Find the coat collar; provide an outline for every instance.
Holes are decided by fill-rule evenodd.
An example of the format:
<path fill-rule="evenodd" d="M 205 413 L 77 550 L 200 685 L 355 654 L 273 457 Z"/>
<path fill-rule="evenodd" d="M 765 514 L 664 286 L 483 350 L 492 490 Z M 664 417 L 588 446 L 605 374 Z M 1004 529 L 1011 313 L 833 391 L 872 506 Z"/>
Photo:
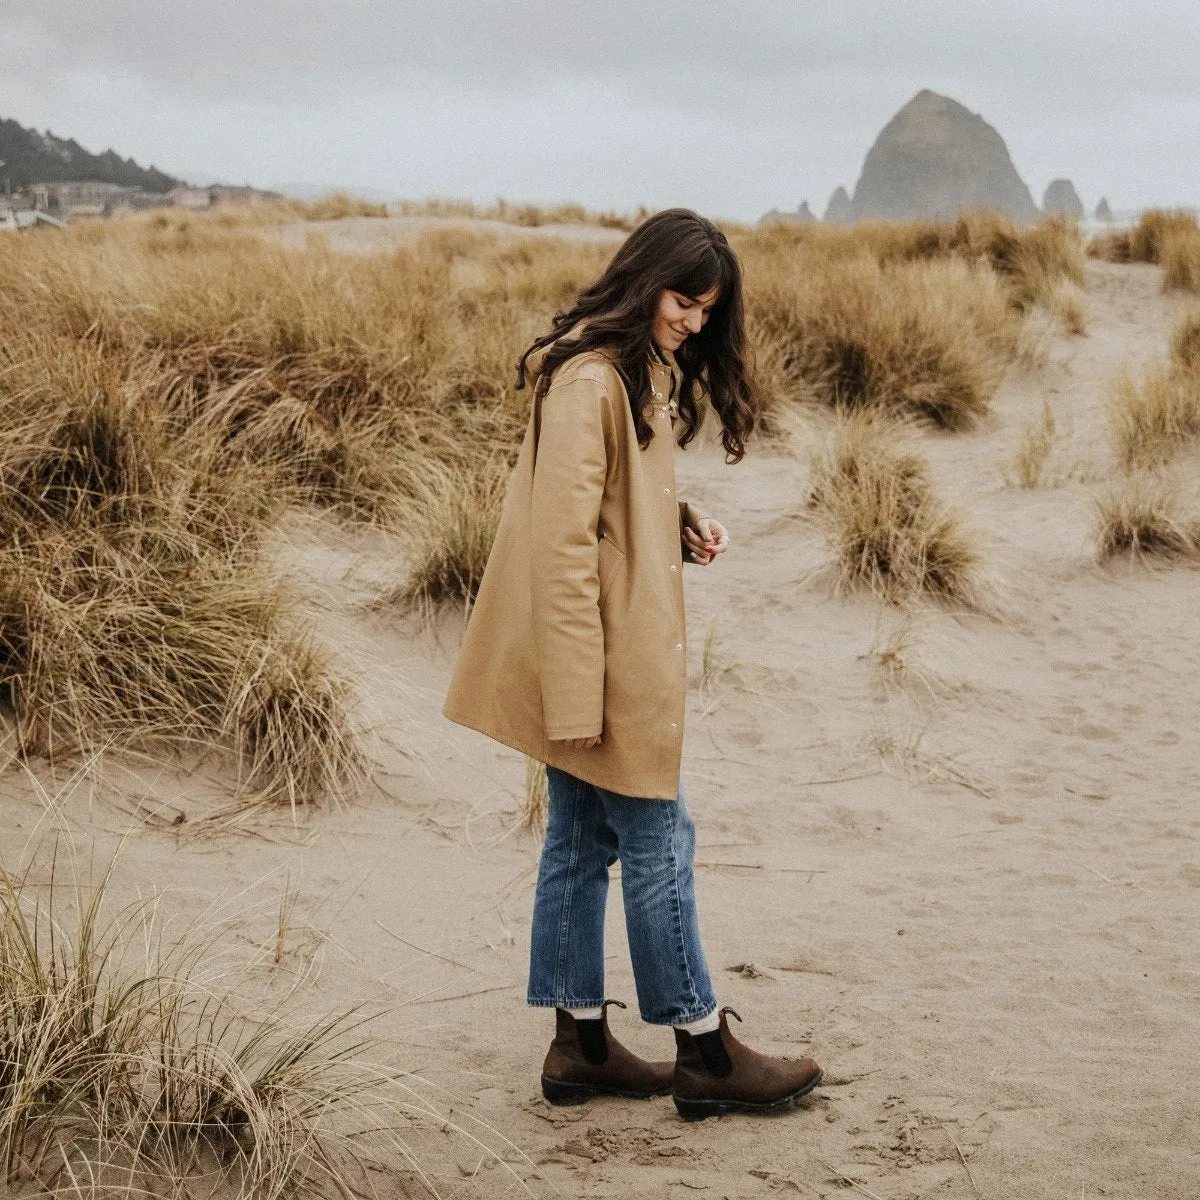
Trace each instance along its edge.
<path fill-rule="evenodd" d="M 674 383 L 676 390 L 682 382 L 682 371 L 673 352 L 663 349 L 652 343 L 650 357 L 652 363 L 656 361 L 666 366 L 674 378 Z"/>

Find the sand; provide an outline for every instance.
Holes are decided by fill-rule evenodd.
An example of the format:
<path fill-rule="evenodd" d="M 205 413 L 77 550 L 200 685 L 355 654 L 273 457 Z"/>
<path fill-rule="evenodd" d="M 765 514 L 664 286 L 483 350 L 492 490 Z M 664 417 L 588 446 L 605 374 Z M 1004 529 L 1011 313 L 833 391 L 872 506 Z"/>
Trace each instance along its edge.
<path fill-rule="evenodd" d="M 399 573 L 398 549 L 382 534 L 351 533 L 315 516 L 296 516 L 279 536 L 278 557 L 362 688 L 381 764 L 377 788 L 348 809 L 254 822 L 240 835 L 200 839 L 191 830 L 220 793 L 221 776 L 112 761 L 62 797 L 61 817 L 79 844 L 106 850 L 130 825 L 131 770 L 188 816 L 179 827 L 138 830 L 124 846 L 117 884 L 127 891 L 161 888 L 182 914 L 222 897 L 245 910 L 237 933 L 247 953 L 270 937 L 284 887 L 299 889 L 277 986 L 306 964 L 315 974 L 303 996 L 314 1013 L 361 997 L 390 1006 L 377 1031 L 461 1132 L 414 1126 L 409 1141 L 446 1197 L 732 1198 L 787 1196 L 1016 1200 L 1179 1199 L 1200 1194 L 1200 888 L 1196 573 L 1188 569 L 1098 568 L 1091 545 L 1092 498 L 1113 473 L 1102 439 L 1103 384 L 1116 364 L 1163 356 L 1178 305 L 1161 295 L 1156 268 L 1089 265 L 1086 339 L 1045 333 L 1041 362 L 1012 368 L 987 422 L 973 433 L 922 435 L 942 491 L 965 509 L 994 580 L 995 615 L 889 610 L 870 600 L 832 598 L 823 574 L 825 543 L 804 513 L 807 458 L 761 447 L 733 468 L 710 446 L 678 454 L 681 492 L 727 523 L 732 547 L 713 567 L 688 569 L 690 696 L 683 783 L 699 829 L 697 887 L 718 998 L 742 1014 L 739 1033 L 761 1050 L 816 1056 L 826 1081 L 800 1108 L 779 1117 L 680 1122 L 670 1102 L 595 1101 L 577 1109 L 550 1109 L 537 1088 L 553 1018 L 522 1006 L 538 840 L 518 825 L 525 766 L 518 756 L 439 717 L 461 620 L 425 634 L 369 604 Z M 669 1057 L 672 1036 L 638 1020 L 617 887 L 610 901 L 608 994 L 631 1005 L 613 1016 L 618 1035 L 647 1056 Z M 1047 397 L 1063 430 L 1047 486 L 1026 492 L 1004 484 L 1005 465 Z M 3 778 L 6 862 L 17 856 L 45 810 L 28 779 L 12 767 Z M 415 1194 L 399 1173 L 371 1177 L 382 1196 Z M 880 650 L 901 643 L 905 669 L 896 679 L 880 668 Z M 715 630 L 718 669 L 701 688 L 703 642 Z"/>
<path fill-rule="evenodd" d="M 313 239 L 321 239 L 334 251 L 357 253 L 384 252 L 413 241 L 425 233 L 449 227 L 464 228 L 498 237 L 550 237 L 572 242 L 610 242 L 617 245 L 627 236 L 624 232 L 591 224 L 551 224 L 539 226 L 521 226 L 505 222 L 481 219 L 411 216 L 378 218 L 354 217 L 331 220 L 295 222 L 261 227 L 263 233 L 292 248 L 302 249 Z"/>

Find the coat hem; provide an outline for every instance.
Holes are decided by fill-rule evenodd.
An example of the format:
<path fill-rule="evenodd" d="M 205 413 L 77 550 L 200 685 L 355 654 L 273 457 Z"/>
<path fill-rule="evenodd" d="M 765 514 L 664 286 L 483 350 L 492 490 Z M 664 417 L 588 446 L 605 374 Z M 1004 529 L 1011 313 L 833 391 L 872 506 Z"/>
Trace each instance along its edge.
<path fill-rule="evenodd" d="M 481 723 L 443 707 L 442 714 L 450 721 L 480 733 L 539 762 L 546 763 L 547 759 L 544 748 L 535 748 L 514 738 L 499 735 Z M 583 770 L 575 763 L 570 767 L 561 767 L 584 781 L 606 790 L 630 797 L 651 800 L 675 801 L 678 797 L 679 777 L 677 773 L 675 789 L 669 794 L 652 789 L 628 791 L 613 787 L 610 783 L 595 777 L 595 773 Z"/>

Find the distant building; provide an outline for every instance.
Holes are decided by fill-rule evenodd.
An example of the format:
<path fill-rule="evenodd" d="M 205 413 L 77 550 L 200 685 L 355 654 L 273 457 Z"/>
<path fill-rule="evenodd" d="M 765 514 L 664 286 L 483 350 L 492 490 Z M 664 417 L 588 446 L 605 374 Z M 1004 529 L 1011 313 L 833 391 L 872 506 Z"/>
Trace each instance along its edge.
<path fill-rule="evenodd" d="M 204 210 L 216 205 L 254 206 L 283 199 L 280 193 L 245 186 L 235 187 L 220 185 L 205 188 L 181 186 L 165 193 L 148 192 L 139 188 L 94 181 L 37 183 L 29 189 L 33 209 L 55 216 L 63 221 L 107 217 L 119 213 L 170 205 L 190 210 Z"/>
<path fill-rule="evenodd" d="M 74 181 L 36 184 L 32 189 L 35 208 L 68 219 L 72 213 L 78 212 L 82 215 L 95 215 L 98 207 L 101 216 L 105 209 L 121 196 L 137 191 L 137 189 L 98 181 Z"/>
<path fill-rule="evenodd" d="M 63 221 L 107 217 L 120 212 L 138 211 L 171 203 L 167 193 L 146 192 L 140 188 L 93 181 L 37 183 L 29 189 L 29 201 L 33 209 L 53 216 Z"/>
<path fill-rule="evenodd" d="M 116 198 L 106 206 L 106 216 L 145 210 L 151 208 L 169 206 L 172 202 L 169 198 L 169 193 L 148 192 L 136 189 Z"/>
<path fill-rule="evenodd" d="M 60 211 L 65 219 L 72 222 L 83 220 L 99 220 L 110 214 L 105 203 L 96 202 L 94 203 L 75 203 Z"/>
<path fill-rule="evenodd" d="M 46 213 L 31 209 L 15 209 L 0 207 L 0 233 L 7 232 L 15 233 L 41 226 L 47 226 L 61 228 L 65 226 L 64 222 Z"/>
<path fill-rule="evenodd" d="M 212 205 L 233 205 L 247 207 L 252 207 L 271 202 L 282 200 L 283 196 L 277 192 L 245 186 L 215 185 L 208 189 Z"/>

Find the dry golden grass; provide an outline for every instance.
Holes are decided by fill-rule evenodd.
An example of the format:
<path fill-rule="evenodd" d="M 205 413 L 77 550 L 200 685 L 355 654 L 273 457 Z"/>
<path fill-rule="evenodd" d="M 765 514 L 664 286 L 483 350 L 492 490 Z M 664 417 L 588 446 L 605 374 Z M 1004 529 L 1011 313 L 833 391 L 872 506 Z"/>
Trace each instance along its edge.
<path fill-rule="evenodd" d="M 899 416 L 915 416 L 948 428 L 965 428 L 987 411 L 1007 361 L 1016 353 L 1020 324 L 1007 304 L 995 276 L 984 268 L 957 261 L 912 262 L 883 267 L 863 255 L 813 271 L 802 260 L 779 263 L 767 276 L 760 275 L 748 306 L 752 335 L 761 356 L 771 365 L 772 375 L 765 380 L 769 401 L 777 405 L 800 394 L 837 407 L 866 407 Z"/>
<path fill-rule="evenodd" d="M 505 480 L 525 426 L 530 394 L 515 392 L 515 360 L 531 339 L 602 267 L 612 248 L 542 239 L 502 239 L 459 227 L 436 231 L 390 254 L 366 257 L 284 249 L 230 210 L 207 215 L 163 214 L 0 243 L 0 324 L 13 332 L 0 344 L 0 556 L 5 564 L 0 635 L 0 685 L 27 752 L 50 754 L 157 739 L 235 752 L 243 787 L 291 800 L 349 793 L 361 778 L 351 695 L 263 569 L 260 535 L 286 504 L 313 504 L 354 519 L 388 522 L 406 536 L 407 575 L 393 598 L 429 617 L 442 605 L 470 607 L 498 520 Z M 983 413 L 1019 343 L 1020 313 L 1034 296 L 1077 276 L 1078 238 L 1065 224 L 1021 232 L 996 217 L 973 216 L 954 223 L 732 232 L 746 266 L 750 314 L 766 397 L 781 429 L 799 399 L 913 415 L 956 429 Z M 578 209 L 526 210 L 503 204 L 453 212 L 529 224 L 580 218 Z M 301 215 L 326 218 L 366 211 L 344 197 L 305 207 Z M 267 210 L 248 210 L 250 223 L 279 217 Z"/>
<path fill-rule="evenodd" d="M 1171 359 L 1174 369 L 1181 373 L 1200 379 L 1200 308 L 1187 313 L 1181 318 L 1172 335 L 1171 352 Z"/>
<path fill-rule="evenodd" d="M 301 208 L 305 220 L 336 220 L 351 217 L 374 217 L 379 218 L 388 216 L 388 207 L 385 203 L 369 201 L 360 197 L 356 197 L 344 191 L 335 191 L 327 196 L 321 197 L 313 201 L 302 203 Z"/>
<path fill-rule="evenodd" d="M 838 588 L 848 590 L 865 588 L 891 603 L 901 604 L 924 596 L 972 607 L 979 603 L 978 574 L 979 555 L 959 516 L 937 499 L 925 462 L 905 445 L 905 431 L 893 423 L 856 415 L 841 419 L 827 449 L 812 458 L 810 503 L 816 508 L 835 556 Z"/>
<path fill-rule="evenodd" d="M 366 769 L 352 712 L 350 688 L 330 667 L 327 653 L 289 615 L 282 595 L 251 568 L 232 569 L 215 558 L 184 568 L 165 567 L 143 555 L 106 547 L 107 536 L 76 535 L 47 535 L 28 545 L 9 546 L 0 551 L 0 694 L 23 753 L 51 759 L 116 746 L 224 749 L 234 755 L 239 794 L 297 803 L 343 797 L 356 791 Z"/>
<path fill-rule="evenodd" d="M 1048 401 L 1044 401 L 1041 414 L 1024 428 L 1012 463 L 1012 473 L 1015 484 L 1024 489 L 1036 488 L 1041 482 L 1057 439 L 1057 421 L 1052 407 Z"/>
<path fill-rule="evenodd" d="M 1067 333 L 1073 336 L 1087 336 L 1087 319 L 1083 291 L 1077 284 L 1067 283 L 1059 286 L 1050 296 L 1046 304 L 1048 311 L 1060 319 Z"/>
<path fill-rule="evenodd" d="M 283 499 L 271 475 L 252 463 L 216 471 L 213 447 L 191 430 L 177 428 L 159 376 L 148 361 L 125 363 L 99 345 L 33 330 L 8 338 L 0 349 L 0 582 L 0 702 L 24 754 L 55 758 L 105 747 L 162 745 L 233 753 L 240 794 L 299 802 L 348 795 L 360 784 L 365 765 L 354 724 L 350 690 L 331 668 L 327 655 L 291 615 L 288 599 L 259 564 L 258 536 Z"/>
<path fill-rule="evenodd" d="M 1057 297 L 1064 285 L 1082 286 L 1084 281 L 1084 251 L 1078 228 L 1067 222 L 1051 220 L 1022 232 L 994 232 L 988 245 L 987 255 L 989 264 L 1005 281 L 1011 301 L 1022 313 L 1039 304 L 1053 311 Z"/>
<path fill-rule="evenodd" d="M 527 757 L 525 761 L 525 789 L 522 807 L 522 824 L 540 837 L 544 835 L 547 826 L 549 801 L 546 769 L 544 764 Z"/>
<path fill-rule="evenodd" d="M 499 197 L 492 205 L 480 205 L 468 200 L 442 199 L 429 199 L 422 201 L 398 201 L 392 209 L 399 216 L 423 216 L 496 221 L 528 227 L 559 224 L 594 224 L 602 227 L 630 231 L 651 213 L 642 206 L 630 215 L 608 211 L 593 212 L 578 204 L 565 204 L 546 206 L 511 202 Z"/>
<path fill-rule="evenodd" d="M 899 778 L 919 781 L 923 783 L 941 782 L 961 787 L 985 799 L 992 799 L 996 794 L 992 784 L 952 754 L 925 750 L 922 745 L 927 729 L 920 727 L 910 727 L 898 736 L 888 725 L 877 725 L 868 734 L 864 740 L 868 750 L 876 755 L 884 771 Z"/>
<path fill-rule="evenodd" d="M 221 956 L 230 931 L 218 923 L 168 937 L 156 905 L 145 901 L 120 907 L 107 899 L 113 863 L 91 884 L 78 857 L 57 847 L 14 872 L 0 866 L 0 1141 L 7 1182 L 45 1194 L 79 1197 L 220 1194 L 235 1200 L 343 1194 L 373 1155 L 359 1139 L 364 1131 L 377 1130 L 392 1158 L 406 1153 L 398 1138 L 384 1132 L 411 1103 L 399 1072 L 369 1065 L 362 1056 L 372 1047 L 361 1011 L 313 1017 L 290 992 L 282 1001 L 241 998 L 248 979 Z"/>
<path fill-rule="evenodd" d="M 1172 260 L 1167 274 L 1189 281 L 1184 283 L 1166 283 L 1166 286 L 1188 286 L 1194 289 L 1196 242 L 1200 234 L 1200 224 L 1195 213 L 1189 210 L 1154 210 L 1145 211 L 1130 230 L 1111 231 L 1099 234 L 1090 241 L 1087 247 L 1087 256 L 1114 263 L 1132 262 L 1168 265 L 1168 257 Z"/>
<path fill-rule="evenodd" d="M 1193 227 L 1166 232 L 1162 239 L 1160 258 L 1163 268 L 1163 286 L 1165 290 L 1180 290 L 1200 294 L 1200 228 Z"/>
<path fill-rule="evenodd" d="M 862 255 L 882 265 L 955 259 L 987 268 L 1002 281 L 1005 298 L 1020 311 L 1047 300 L 1062 282 L 1083 283 L 1084 248 L 1078 226 L 1056 218 L 1022 230 L 1009 220 L 994 213 L 972 211 L 953 221 L 935 221 L 862 223 L 851 226 L 826 226 L 822 224 L 781 224 L 765 227 L 738 239 L 739 249 L 752 261 L 782 257 L 803 259 L 811 268 Z"/>
<path fill-rule="evenodd" d="M 509 472 L 508 458 L 498 455 L 470 463 L 449 465 L 433 462 L 415 470 L 408 515 L 399 524 L 406 555 L 404 582 L 387 597 L 388 603 L 416 611 L 427 624 L 443 605 L 460 606 L 467 615 L 478 591 L 499 523 Z"/>
<path fill-rule="evenodd" d="M 707 712 L 712 710 L 716 693 L 722 682 L 737 677 L 740 664 L 726 649 L 714 620 L 706 630 L 701 650 L 700 670 L 698 682 L 698 690 Z"/>
<path fill-rule="evenodd" d="M 155 210 L 146 218 L 154 229 L 168 230 L 196 222 L 211 224 L 224 229 L 260 226 L 300 221 L 321 221 L 340 220 L 353 217 L 383 218 L 390 214 L 387 204 L 367 200 L 343 191 L 335 191 L 311 201 L 285 198 L 252 205 L 219 204 L 215 208 L 198 212 L 174 212 L 170 210 Z"/>
<path fill-rule="evenodd" d="M 350 692 L 262 566 L 259 535 L 286 503 L 316 503 L 357 518 L 403 522 L 416 557 L 426 536 L 415 601 L 424 605 L 473 596 L 491 541 L 503 474 L 524 426 L 527 395 L 514 395 L 515 360 L 533 334 L 599 267 L 604 248 L 514 244 L 461 231 L 435 235 L 388 257 L 358 259 L 282 249 L 215 216 L 150 219 L 73 229 L 55 238 L 6 239 L 0 247 L 0 322 L 12 332 L 0 346 L 0 562 L 0 692 L 26 753 L 56 757 L 104 746 L 168 744 L 233 751 L 241 793 L 298 801 L 351 794 L 364 774 Z M 432 476 L 465 481 L 457 493 L 438 492 Z"/>
<path fill-rule="evenodd" d="M 1111 386 L 1107 412 L 1110 437 L 1118 460 L 1125 471 L 1161 465 L 1171 460 L 1184 444 L 1200 436 L 1200 378 L 1165 366 L 1152 366 L 1139 378 L 1124 369 L 1118 373 Z"/>
<path fill-rule="evenodd" d="M 1200 524 L 1186 520 L 1179 513 L 1176 491 L 1169 482 L 1155 477 L 1136 475 L 1126 478 L 1096 500 L 1095 534 L 1098 558 L 1103 562 L 1118 557 L 1139 560 L 1149 556 L 1167 558 L 1193 557 L 1200 553 Z"/>
<path fill-rule="evenodd" d="M 599 267 L 605 248 L 554 244 L 518 245 L 460 230 L 431 236 L 388 256 L 353 258 L 320 251 L 288 251 L 210 220 L 188 219 L 165 230 L 142 221 L 106 228 L 102 237 L 75 231 L 62 239 L 13 239 L 0 250 L 0 314 L 29 329 L 94 344 L 121 375 L 143 369 L 158 379 L 161 397 L 182 425 L 221 445 L 225 463 L 270 463 L 310 500 L 362 515 L 389 515 L 402 492 L 390 472 L 417 448 L 442 455 L 468 444 L 471 455 L 487 442 L 512 446 L 523 426 L 526 396 L 514 396 L 515 359 L 538 328 Z"/>
<path fill-rule="evenodd" d="M 898 621 L 876 620 L 869 648 L 857 657 L 869 665 L 871 673 L 871 682 L 876 695 L 882 699 L 894 694 L 903 693 L 919 705 L 935 698 L 943 687 L 922 665 L 917 646 L 917 631 L 910 617 L 906 615 Z"/>
<path fill-rule="evenodd" d="M 1167 241 L 1171 236 L 1196 234 L 1200 230 L 1195 213 L 1188 210 L 1148 210 L 1141 215 L 1138 222 L 1129 232 L 1129 261 L 1157 264 L 1162 262 L 1162 254 Z"/>
<path fill-rule="evenodd" d="M 1088 257 L 1109 263 L 1125 264 L 1130 262 L 1132 253 L 1130 232 L 1126 230 L 1114 230 L 1098 234 L 1089 241 L 1086 251 Z"/>

